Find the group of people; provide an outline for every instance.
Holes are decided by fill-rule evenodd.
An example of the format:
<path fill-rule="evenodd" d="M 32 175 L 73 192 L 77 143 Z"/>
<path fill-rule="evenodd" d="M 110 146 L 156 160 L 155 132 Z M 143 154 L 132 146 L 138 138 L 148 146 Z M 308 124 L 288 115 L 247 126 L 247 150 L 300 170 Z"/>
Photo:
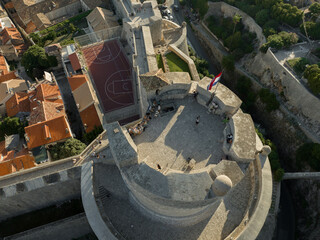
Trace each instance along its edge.
<path fill-rule="evenodd" d="M 148 122 L 152 119 L 151 115 L 153 114 L 153 117 L 157 117 L 160 115 L 161 109 L 160 103 L 158 103 L 155 101 L 153 101 L 152 105 L 150 105 L 148 109 L 146 114 L 141 122 L 134 126 L 129 128 L 128 131 L 131 136 L 139 135 L 144 131 L 147 126 Z"/>

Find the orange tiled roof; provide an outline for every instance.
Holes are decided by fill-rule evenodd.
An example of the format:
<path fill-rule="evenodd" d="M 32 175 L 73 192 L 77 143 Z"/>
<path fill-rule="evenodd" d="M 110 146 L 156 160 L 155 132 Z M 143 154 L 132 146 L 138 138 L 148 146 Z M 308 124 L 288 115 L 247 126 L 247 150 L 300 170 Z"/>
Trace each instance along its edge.
<path fill-rule="evenodd" d="M 0 160 L 6 156 L 7 155 L 7 151 L 5 147 L 5 141 L 1 141 L 3 142 L 0 142 Z"/>
<path fill-rule="evenodd" d="M 80 66 L 79 60 L 77 56 L 76 52 L 73 53 L 69 55 L 69 59 L 71 63 L 73 70 L 76 71 L 80 69 L 81 69 L 81 64 Z"/>
<path fill-rule="evenodd" d="M 25 30 L 27 34 L 29 34 L 35 31 L 36 31 L 37 28 L 35 24 L 31 21 L 25 26 L 27 27 L 23 30 Z"/>
<path fill-rule="evenodd" d="M 22 54 L 27 50 L 29 45 L 25 43 L 17 45 L 13 45 L 13 46 L 16 50 L 18 54 Z"/>
<path fill-rule="evenodd" d="M 74 75 L 70 77 L 68 77 L 68 80 L 72 90 L 73 91 L 79 87 L 83 84 L 88 81 L 85 75 Z"/>
<path fill-rule="evenodd" d="M 0 176 L 3 176 L 20 170 L 25 169 L 31 168 L 36 166 L 35 160 L 33 156 L 27 155 L 23 155 L 16 158 L 6 161 L 0 162 Z"/>
<path fill-rule="evenodd" d="M 59 87 L 56 85 L 44 84 L 39 84 L 35 90 L 28 93 L 15 93 L 6 103 L 7 115 L 10 116 L 14 116 L 19 112 L 31 112 L 33 108 L 35 108 L 39 106 L 43 101 L 61 104 L 63 104 L 63 101 L 60 94 Z"/>
<path fill-rule="evenodd" d="M 18 92 L 20 93 L 15 93 L 6 103 L 6 107 L 7 115 L 10 117 L 15 116 L 17 113 L 22 112 L 30 112 L 30 102 L 28 98 L 28 93 Z"/>
<path fill-rule="evenodd" d="M 39 123 L 26 127 L 25 128 L 27 144 L 29 149 L 30 149 L 47 144 L 55 142 L 72 137 L 71 131 L 65 115 L 50 120 Z"/>
<path fill-rule="evenodd" d="M 5 8 L 11 9 L 9 8 L 14 8 L 14 4 L 11 2 L 9 2 L 5 4 Z"/>
<path fill-rule="evenodd" d="M 13 72 L 9 72 L 4 74 L 5 75 L 0 75 L 0 83 L 14 79 L 17 79 L 17 77 L 14 71 Z"/>
<path fill-rule="evenodd" d="M 84 125 L 86 126 L 86 131 L 87 133 L 92 131 L 93 130 L 95 126 L 101 126 L 101 123 L 99 118 L 94 104 L 92 104 L 81 112 L 80 111 L 80 116 Z"/>
<path fill-rule="evenodd" d="M 4 56 L 0 55 L 0 75 L 3 75 L 8 73 L 9 72 L 7 66 L 6 61 Z"/>
<path fill-rule="evenodd" d="M 65 115 L 64 105 L 59 103 L 55 103 L 43 101 L 43 102 L 32 110 L 30 116 L 29 115 L 30 120 L 29 121 L 29 125 L 32 125 L 41 122 L 49 120 L 55 118 L 59 116 Z"/>
<path fill-rule="evenodd" d="M 2 40 L 2 44 L 5 45 L 8 41 L 13 39 L 18 40 L 22 40 L 23 42 L 23 39 L 20 33 L 16 28 L 12 27 L 10 28 L 4 28 L 1 33 Z"/>

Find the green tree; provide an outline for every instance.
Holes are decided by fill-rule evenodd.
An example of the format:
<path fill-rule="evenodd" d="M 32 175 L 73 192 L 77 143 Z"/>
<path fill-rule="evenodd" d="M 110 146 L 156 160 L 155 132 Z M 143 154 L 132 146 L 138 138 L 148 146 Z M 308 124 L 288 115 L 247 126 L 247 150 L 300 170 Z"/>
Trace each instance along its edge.
<path fill-rule="evenodd" d="M 223 68 L 227 70 L 228 71 L 233 72 L 235 67 L 235 61 L 233 56 L 231 55 L 227 55 L 229 56 L 224 56 L 222 60 L 222 64 Z"/>
<path fill-rule="evenodd" d="M 261 100 L 265 105 L 266 103 L 266 110 L 269 112 L 273 111 L 278 109 L 280 105 L 276 98 L 275 94 L 269 91 L 271 90 L 267 89 L 264 89 L 264 88 L 259 91 L 259 96 Z"/>
<path fill-rule="evenodd" d="M 320 38 L 320 23 L 313 22 L 309 21 L 307 21 L 300 25 L 300 31 L 304 34 L 312 39 L 317 40 L 319 40 Z"/>
<path fill-rule="evenodd" d="M 270 18 L 269 14 L 269 10 L 268 9 L 264 9 L 260 11 L 256 14 L 255 19 L 257 23 L 261 26 L 263 26 Z"/>
<path fill-rule="evenodd" d="M 299 24 L 302 20 L 302 18 L 303 12 L 297 8 L 297 7 L 287 3 L 280 2 L 272 6 L 271 12 L 271 16 L 275 19 L 281 22 L 286 23 L 294 27 L 299 26 Z"/>
<path fill-rule="evenodd" d="M 268 46 L 272 47 L 273 48 L 279 49 L 283 47 L 284 45 L 283 40 L 281 36 L 277 34 L 273 34 L 275 35 L 270 35 L 267 39 Z"/>
<path fill-rule="evenodd" d="M 91 132 L 87 133 L 84 134 L 82 138 L 82 141 L 88 145 L 95 139 L 96 139 L 99 134 L 103 132 L 103 127 L 101 126 L 97 127 L 96 125 L 93 130 Z"/>
<path fill-rule="evenodd" d="M 304 77 L 307 78 L 309 87 L 310 87 L 311 91 L 315 94 L 319 94 L 320 92 L 320 70 L 319 65 L 315 64 L 314 64 L 307 67 L 304 73 Z"/>
<path fill-rule="evenodd" d="M 76 155 L 80 154 L 86 147 L 86 144 L 85 144 L 79 140 L 74 138 L 70 138 L 72 139 L 69 139 L 63 143 L 58 143 L 50 148 L 50 153 L 53 160 L 57 160 L 67 158 Z"/>
<path fill-rule="evenodd" d="M 19 118 L 15 117 L 5 117 L 0 123 L 0 141 L 2 141 L 5 139 L 5 135 L 9 136 L 10 135 L 15 134 L 19 134 L 22 138 L 24 134 L 24 127 L 26 126 L 25 123 L 20 122 Z"/>
<path fill-rule="evenodd" d="M 232 19 L 234 26 L 233 31 L 233 35 L 235 33 L 236 25 L 241 21 L 242 17 L 241 15 L 237 14 L 235 14 Z"/>
<path fill-rule="evenodd" d="M 34 46 L 29 47 L 27 51 L 23 54 L 22 58 L 21 63 L 25 68 L 29 76 L 33 77 L 33 69 L 35 68 L 43 70 L 56 65 L 52 65 L 58 63 L 51 58 L 49 61 L 49 57 L 45 52 L 43 48 L 37 45 L 32 45 Z"/>
<path fill-rule="evenodd" d="M 274 176 L 275 181 L 280 182 L 282 179 L 284 175 L 284 169 L 280 168 L 279 168 L 275 171 Z"/>
<path fill-rule="evenodd" d="M 225 41 L 225 45 L 231 50 L 229 51 L 232 51 L 238 48 L 242 45 L 242 38 L 241 33 L 242 32 L 238 31 L 236 32 L 232 35 L 228 37 Z"/>
<path fill-rule="evenodd" d="M 316 2 L 314 2 L 314 3 L 310 5 L 309 9 L 313 17 L 318 17 L 320 14 L 320 3 Z"/>
<path fill-rule="evenodd" d="M 297 165 L 301 167 L 303 163 L 308 163 L 314 170 L 319 171 L 320 171 L 320 144 L 316 143 L 305 143 L 301 147 L 300 146 L 296 152 L 296 157 Z"/>

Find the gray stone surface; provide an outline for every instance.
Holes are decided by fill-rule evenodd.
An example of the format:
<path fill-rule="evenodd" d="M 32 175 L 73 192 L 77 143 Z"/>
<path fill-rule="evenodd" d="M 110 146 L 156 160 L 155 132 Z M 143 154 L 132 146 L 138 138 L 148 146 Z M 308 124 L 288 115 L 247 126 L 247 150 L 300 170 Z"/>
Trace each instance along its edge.
<path fill-rule="evenodd" d="M 232 156 L 236 161 L 245 162 L 249 162 L 255 159 L 256 145 L 256 135 L 254 126 L 252 118 L 249 114 L 245 114 L 239 111 L 230 119 L 230 125 L 232 130 L 233 136 L 233 141 L 231 145 L 230 152 Z"/>
<path fill-rule="evenodd" d="M 107 226 L 103 220 L 98 208 L 97 204 L 95 201 L 93 189 L 93 176 L 92 161 L 86 163 L 82 166 L 81 177 L 81 195 L 84 209 L 89 223 L 96 235 L 100 240 L 116 240 L 116 239 Z"/>
<path fill-rule="evenodd" d="M 115 123 L 106 124 L 104 125 L 104 129 L 106 129 L 111 151 L 114 158 L 118 167 L 124 167 L 130 165 L 132 165 L 138 163 L 137 160 L 137 150 L 135 145 L 131 139 L 131 138 L 126 130 L 124 132 L 123 130 L 120 126 L 118 122 L 113 122 Z"/>
<path fill-rule="evenodd" d="M 103 204 L 103 210 L 108 217 L 112 224 L 125 239 L 136 240 L 144 239 L 163 240 L 171 239 L 178 240 L 185 240 L 206 239 L 214 240 L 223 239 L 240 224 L 245 213 L 251 189 L 250 184 L 250 175 L 248 171 L 243 179 L 239 183 L 238 187 L 231 189 L 223 199 L 217 206 L 213 215 L 206 219 L 194 225 L 185 227 L 181 226 L 175 226 L 162 223 L 150 218 L 143 214 L 131 204 L 127 188 L 118 169 L 114 166 L 100 164 L 94 170 L 97 177 L 96 185 L 101 185 L 111 193 L 109 197 L 104 199 Z"/>
<path fill-rule="evenodd" d="M 174 111 L 160 114 L 161 116 L 157 118 L 152 118 L 144 132 L 140 135 L 133 138 L 138 149 L 139 159 L 144 160 L 151 167 L 158 169 L 157 164 L 159 164 L 162 170 L 168 169 L 185 170 L 188 166 L 188 158 L 193 159 L 197 162 L 194 169 L 200 169 L 210 164 L 217 164 L 224 156 L 222 149 L 222 142 L 224 125 L 219 116 L 206 113 L 206 108 L 198 104 L 192 97 L 173 102 L 176 107 Z M 196 125 L 196 116 L 200 116 L 200 123 Z M 167 104 L 164 101 L 163 105 Z"/>

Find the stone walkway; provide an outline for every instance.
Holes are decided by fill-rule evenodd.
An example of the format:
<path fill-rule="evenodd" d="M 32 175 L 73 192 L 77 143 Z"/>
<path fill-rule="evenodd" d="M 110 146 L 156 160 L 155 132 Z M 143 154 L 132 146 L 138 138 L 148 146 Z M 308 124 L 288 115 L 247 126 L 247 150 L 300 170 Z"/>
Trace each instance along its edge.
<path fill-rule="evenodd" d="M 149 123 L 145 131 L 140 135 L 133 138 L 138 150 L 139 158 L 146 161 L 148 165 L 156 169 L 158 164 L 163 168 L 179 170 L 183 170 L 186 166 L 189 160 L 187 159 L 194 159 L 196 162 L 194 169 L 200 169 L 210 164 L 217 164 L 224 155 L 222 150 L 223 134 L 223 130 L 225 126 L 221 120 L 220 116 L 207 113 L 207 109 L 196 102 L 194 98 L 189 97 L 179 101 L 175 101 L 175 111 L 160 114 L 157 118 L 153 117 Z M 172 104 L 164 102 L 162 110 L 165 110 L 166 106 L 173 106 Z M 196 117 L 200 115 L 200 123 L 196 126 Z"/>

